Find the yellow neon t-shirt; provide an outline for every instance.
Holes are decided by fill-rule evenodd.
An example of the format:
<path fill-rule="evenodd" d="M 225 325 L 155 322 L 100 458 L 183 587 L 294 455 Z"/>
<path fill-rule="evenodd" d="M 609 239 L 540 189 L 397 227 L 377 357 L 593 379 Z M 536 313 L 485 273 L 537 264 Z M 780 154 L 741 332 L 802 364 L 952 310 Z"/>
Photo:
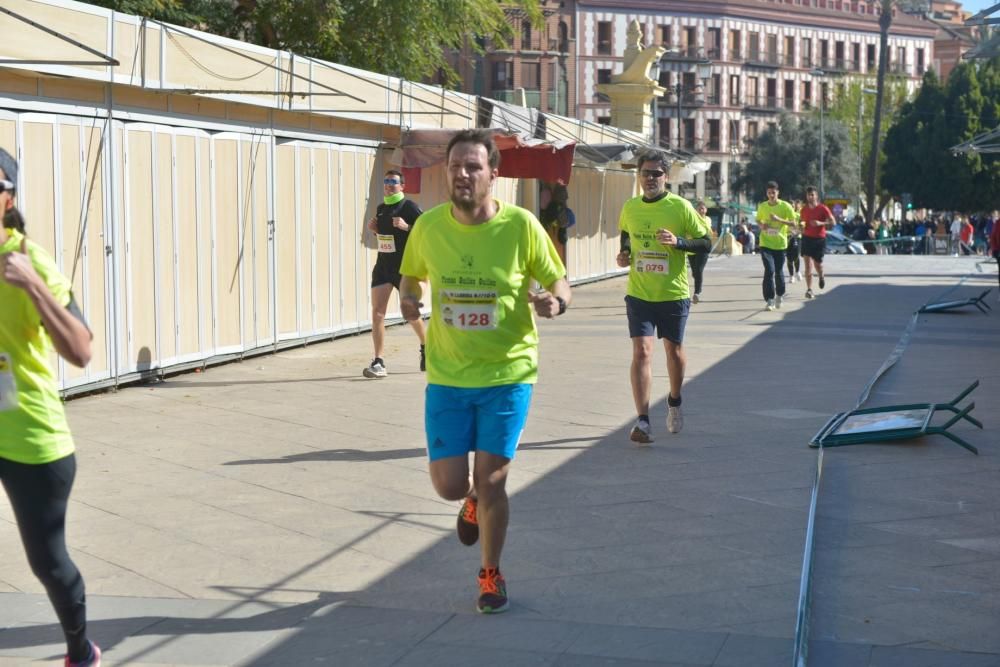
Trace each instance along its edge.
<path fill-rule="evenodd" d="M 778 228 L 768 227 L 764 222 L 770 222 L 770 217 L 772 213 L 784 220 L 797 220 L 797 216 L 792 205 L 787 201 L 778 199 L 776 204 L 772 206 L 766 199 L 757 206 L 756 219 L 760 225 L 760 247 L 776 250 L 783 250 L 787 248 L 788 242 L 788 225 L 782 225 Z"/>
<path fill-rule="evenodd" d="M 656 202 L 644 202 L 641 196 L 627 200 L 620 213 L 619 230 L 629 233 L 631 248 L 630 270 L 626 290 L 628 295 L 650 302 L 678 301 L 689 298 L 686 257 L 689 253 L 662 244 L 655 238 L 658 229 L 667 229 L 676 236 L 688 239 L 700 238 L 712 234 L 708 222 L 702 219 L 688 200 L 669 192 Z"/>
<path fill-rule="evenodd" d="M 430 282 L 432 311 L 427 334 L 427 381 L 432 384 L 471 388 L 537 382 L 538 338 L 532 307 L 527 297 L 533 278 L 545 288 L 566 275 L 566 271 L 551 240 L 539 221 L 529 211 L 497 200 L 498 211 L 492 219 L 480 225 L 463 225 L 454 218 L 449 201 L 423 213 L 411 232 L 404 253 L 400 274 Z"/>
<path fill-rule="evenodd" d="M 34 305 L 25 291 L 6 283 L 0 276 L 0 366 L 10 367 L 6 370 L 0 369 L 0 387 L 5 373 L 13 377 L 14 392 L 0 397 L 0 458 L 26 464 L 43 464 L 62 458 L 74 452 L 74 445 L 49 359 L 52 344 Z M 27 250 L 36 271 L 60 305 L 68 305 L 71 298 L 71 283 L 60 272 L 46 251 L 29 240 Z M 0 248 L 0 254 L 19 252 L 23 236 L 15 230 L 8 230 L 8 239 Z"/>

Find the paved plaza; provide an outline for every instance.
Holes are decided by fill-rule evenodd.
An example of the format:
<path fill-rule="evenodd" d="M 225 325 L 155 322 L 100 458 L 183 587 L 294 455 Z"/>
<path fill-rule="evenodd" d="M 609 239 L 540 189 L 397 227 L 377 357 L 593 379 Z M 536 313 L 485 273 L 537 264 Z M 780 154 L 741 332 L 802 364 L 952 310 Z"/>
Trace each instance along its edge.
<path fill-rule="evenodd" d="M 653 447 L 637 449 L 626 437 L 633 420 L 623 278 L 578 286 L 567 315 L 540 323 L 542 363 L 533 407 L 511 475 L 511 526 L 502 564 L 512 602 L 509 613 L 487 618 L 474 612 L 479 549 L 462 547 L 453 535 L 458 504 L 437 499 L 427 477 L 423 430 L 423 387 L 415 339 L 409 327 L 392 327 L 387 335 L 388 378 L 365 381 L 360 371 L 370 360 L 371 338 L 365 333 L 71 401 L 67 406 L 78 445 L 79 470 L 68 521 L 71 553 L 87 579 L 91 635 L 105 650 L 105 665 L 262 666 L 699 666 L 768 667 L 790 665 L 808 510 L 818 454 L 806 444 L 832 414 L 854 408 L 861 392 L 896 347 L 915 310 L 930 300 L 974 296 L 991 286 L 989 315 L 973 309 L 921 316 L 898 364 L 876 383 L 867 405 L 949 401 L 977 377 L 982 384 L 971 396 L 984 431 L 962 422 L 953 431 L 981 449 L 978 457 L 942 437 L 828 449 L 818 506 L 809 665 L 889 667 L 1000 667 L 1000 315 L 995 264 L 977 267 L 975 257 L 831 256 L 826 292 L 807 302 L 803 283 L 790 284 L 784 309 L 764 311 L 759 257 L 719 257 L 708 262 L 703 302 L 693 307 L 685 342 L 688 355 L 684 432 L 672 436 L 665 428 L 667 382 L 663 349 L 658 346 L 654 370 Z M 26 564 L 8 504 L 0 501 L 0 665 L 62 664 L 62 635 L 47 600 Z"/>

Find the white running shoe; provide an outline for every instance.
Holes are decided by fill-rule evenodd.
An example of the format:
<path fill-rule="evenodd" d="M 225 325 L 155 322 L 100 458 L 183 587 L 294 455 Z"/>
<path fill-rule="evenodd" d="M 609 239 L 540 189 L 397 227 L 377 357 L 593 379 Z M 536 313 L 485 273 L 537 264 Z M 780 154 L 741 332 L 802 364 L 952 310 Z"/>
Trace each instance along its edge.
<path fill-rule="evenodd" d="M 770 311 L 774 311 L 775 309 L 775 301 L 772 299 L 768 299 L 766 302 L 766 310 Z"/>
<path fill-rule="evenodd" d="M 812 290 L 813 289 L 808 289 L 805 293 L 805 297 L 806 299 L 810 299 L 814 298 L 814 294 Z"/>
<path fill-rule="evenodd" d="M 651 434 L 651 428 L 649 422 L 641 420 L 636 420 L 635 424 L 630 431 L 630 440 L 640 445 L 646 445 L 652 443 L 654 440 Z"/>
<path fill-rule="evenodd" d="M 801 272 L 796 272 L 795 276 L 796 276 L 797 281 L 801 282 L 803 279 Z"/>
<path fill-rule="evenodd" d="M 680 432 L 683 428 L 684 420 L 681 406 L 673 407 L 668 406 L 667 425 L 668 431 L 675 434 Z"/>
<path fill-rule="evenodd" d="M 783 298 L 781 295 L 777 295 L 775 301 L 775 308 L 779 310 L 782 306 L 783 302 Z"/>
<path fill-rule="evenodd" d="M 367 378 L 383 378 L 387 376 L 387 370 L 383 363 L 380 359 L 374 359 L 369 366 L 363 369 L 363 375 Z"/>

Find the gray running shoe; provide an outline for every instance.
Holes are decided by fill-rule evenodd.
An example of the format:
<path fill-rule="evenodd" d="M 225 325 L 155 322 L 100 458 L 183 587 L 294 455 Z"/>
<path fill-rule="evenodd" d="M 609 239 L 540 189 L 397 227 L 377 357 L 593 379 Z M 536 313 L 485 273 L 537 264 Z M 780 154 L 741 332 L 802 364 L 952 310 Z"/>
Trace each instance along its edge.
<path fill-rule="evenodd" d="M 775 309 L 780 309 L 782 306 L 783 302 L 783 298 L 781 295 L 777 295 L 775 301 L 774 300 Z"/>
<path fill-rule="evenodd" d="M 768 299 L 766 302 L 766 310 L 770 311 L 774 311 L 775 309 L 775 301 L 772 299 Z"/>
<path fill-rule="evenodd" d="M 383 378 L 387 376 L 387 370 L 382 359 L 374 359 L 369 366 L 363 369 L 363 373 L 364 377 L 373 379 L 376 378 Z"/>
<path fill-rule="evenodd" d="M 631 441 L 641 445 L 646 445 L 652 443 L 654 440 L 651 434 L 651 428 L 648 422 L 641 420 L 637 420 L 632 428 L 629 436 Z"/>
<path fill-rule="evenodd" d="M 810 299 L 814 298 L 814 294 L 812 290 L 811 289 L 807 289 L 805 293 L 805 297 L 806 299 Z"/>
<path fill-rule="evenodd" d="M 675 434 L 680 432 L 682 430 L 684 422 L 683 414 L 681 406 L 673 407 L 668 405 L 667 425 L 668 431 Z"/>

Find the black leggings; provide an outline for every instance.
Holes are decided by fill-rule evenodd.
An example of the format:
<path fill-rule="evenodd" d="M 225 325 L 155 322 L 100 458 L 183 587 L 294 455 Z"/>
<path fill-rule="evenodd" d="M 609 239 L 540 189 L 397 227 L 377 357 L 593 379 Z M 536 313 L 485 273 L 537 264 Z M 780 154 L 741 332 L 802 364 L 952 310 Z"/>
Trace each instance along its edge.
<path fill-rule="evenodd" d="M 786 251 L 787 266 L 790 277 L 794 276 L 800 272 L 800 242 L 797 237 L 789 238 L 789 242 Z"/>
<path fill-rule="evenodd" d="M 0 458 L 0 479 L 10 500 L 27 557 L 32 570 L 45 587 L 65 635 L 69 655 L 72 662 L 86 659 L 90 650 L 86 635 L 85 587 L 81 574 L 68 555 L 65 543 L 65 521 L 69 497 L 76 471 L 75 455 L 71 455 L 50 463 L 35 465 L 23 464 Z"/>
<path fill-rule="evenodd" d="M 708 260 L 708 253 L 700 253 L 698 254 L 689 254 L 688 259 L 694 280 L 694 293 L 700 295 L 702 290 L 703 278 L 703 272 Z"/>

